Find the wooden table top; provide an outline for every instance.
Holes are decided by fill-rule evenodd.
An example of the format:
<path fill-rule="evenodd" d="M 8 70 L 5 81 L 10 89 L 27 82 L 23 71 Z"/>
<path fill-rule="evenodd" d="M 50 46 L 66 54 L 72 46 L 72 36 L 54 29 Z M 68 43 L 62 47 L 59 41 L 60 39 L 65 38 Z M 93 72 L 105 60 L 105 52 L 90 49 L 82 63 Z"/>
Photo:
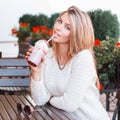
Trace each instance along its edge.
<path fill-rule="evenodd" d="M 47 104 L 42 108 L 37 109 L 39 110 L 32 112 L 29 116 L 25 116 L 23 113 L 25 112 L 20 113 L 18 112 L 17 107 L 17 103 L 20 103 L 22 106 L 23 109 L 25 105 L 28 105 L 34 108 L 35 108 L 36 105 L 35 104 L 31 97 L 28 95 L 0 95 L 0 120 L 75 120 L 72 117 L 72 115 L 62 110 L 57 109 L 50 105 L 51 104 Z"/>

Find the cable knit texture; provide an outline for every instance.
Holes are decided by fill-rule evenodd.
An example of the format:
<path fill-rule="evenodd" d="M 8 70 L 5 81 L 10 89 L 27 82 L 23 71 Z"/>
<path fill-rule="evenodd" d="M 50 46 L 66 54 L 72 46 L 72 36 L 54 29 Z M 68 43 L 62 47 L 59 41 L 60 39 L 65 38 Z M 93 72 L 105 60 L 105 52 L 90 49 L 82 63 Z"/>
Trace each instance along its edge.
<path fill-rule="evenodd" d="M 54 107 L 70 112 L 71 112 L 75 120 L 110 120 L 107 114 L 107 113 L 100 102 L 99 97 L 99 92 L 95 85 L 96 81 L 96 73 L 92 56 L 88 50 L 84 50 L 80 52 L 68 63 L 67 63 L 63 70 L 60 70 L 56 61 L 51 51 L 48 53 L 44 64 L 42 70 L 41 79 L 42 77 L 41 81 L 36 81 L 31 79 L 31 93 L 34 100 L 38 105 L 42 105 L 49 101 Z"/>

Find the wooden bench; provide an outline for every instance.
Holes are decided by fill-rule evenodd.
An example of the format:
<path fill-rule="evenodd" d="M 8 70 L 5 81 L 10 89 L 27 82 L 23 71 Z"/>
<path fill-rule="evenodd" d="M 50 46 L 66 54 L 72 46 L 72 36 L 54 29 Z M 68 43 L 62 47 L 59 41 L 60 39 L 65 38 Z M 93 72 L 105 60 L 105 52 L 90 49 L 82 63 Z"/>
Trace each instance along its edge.
<path fill-rule="evenodd" d="M 24 58 L 4 58 L 0 59 L 0 93 L 3 94 L 7 93 L 9 94 L 20 93 L 27 92 L 29 89 L 29 85 L 30 79 L 29 81 L 30 73 L 30 69 L 27 62 Z"/>

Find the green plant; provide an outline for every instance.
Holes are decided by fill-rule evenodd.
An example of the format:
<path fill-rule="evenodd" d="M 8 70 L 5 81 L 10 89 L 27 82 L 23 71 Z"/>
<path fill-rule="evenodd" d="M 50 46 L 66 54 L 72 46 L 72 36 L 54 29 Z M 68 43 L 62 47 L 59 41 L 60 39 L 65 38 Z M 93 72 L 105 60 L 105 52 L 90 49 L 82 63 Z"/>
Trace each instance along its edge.
<path fill-rule="evenodd" d="M 24 23 L 20 23 L 19 28 L 20 29 L 13 28 L 12 31 L 12 35 L 14 35 L 18 37 L 19 43 L 22 42 L 28 42 L 32 45 L 34 45 L 34 43 L 38 40 L 43 39 L 48 40 L 49 38 L 50 36 L 51 38 L 52 33 L 52 29 L 47 29 L 49 28 L 45 25 L 41 26 L 37 25 L 39 26 L 35 26 L 31 28 L 30 29 L 30 24 Z"/>
<path fill-rule="evenodd" d="M 114 39 L 110 38 L 112 39 L 106 40 L 101 40 L 103 41 L 97 40 L 95 42 L 94 50 L 95 54 L 97 63 L 98 74 L 101 82 L 105 85 L 110 84 L 108 83 L 113 83 L 116 78 L 115 79 L 116 75 L 116 63 L 119 58 L 120 60 L 120 42 L 118 42 Z"/>
<path fill-rule="evenodd" d="M 111 14 L 113 13 L 109 10 L 96 9 L 98 10 L 93 10 L 88 12 L 89 16 L 90 15 L 93 25 L 95 33 L 95 38 L 97 38 L 101 40 L 106 40 L 106 36 L 110 36 L 112 38 L 118 39 L 120 34 L 120 24 L 118 18 L 116 14 Z"/>
<path fill-rule="evenodd" d="M 53 31 L 51 30 L 53 29 L 47 29 L 49 28 L 45 25 L 43 26 L 36 26 L 32 28 L 32 30 L 30 34 L 31 44 L 34 45 L 34 43 L 38 40 L 43 39 L 48 40 L 51 36 Z"/>

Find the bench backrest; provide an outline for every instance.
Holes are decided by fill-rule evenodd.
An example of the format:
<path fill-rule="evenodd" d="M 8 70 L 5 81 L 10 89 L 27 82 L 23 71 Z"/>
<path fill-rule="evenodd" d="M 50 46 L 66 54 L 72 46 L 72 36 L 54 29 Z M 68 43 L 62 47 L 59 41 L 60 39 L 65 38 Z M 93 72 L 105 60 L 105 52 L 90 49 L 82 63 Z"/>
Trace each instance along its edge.
<path fill-rule="evenodd" d="M 27 62 L 24 58 L 4 58 L 0 59 L 0 86 L 4 87 L 8 86 L 6 87 L 18 87 L 27 86 L 25 87 L 29 86 L 30 82 L 29 78 L 30 76 L 30 68 Z"/>

